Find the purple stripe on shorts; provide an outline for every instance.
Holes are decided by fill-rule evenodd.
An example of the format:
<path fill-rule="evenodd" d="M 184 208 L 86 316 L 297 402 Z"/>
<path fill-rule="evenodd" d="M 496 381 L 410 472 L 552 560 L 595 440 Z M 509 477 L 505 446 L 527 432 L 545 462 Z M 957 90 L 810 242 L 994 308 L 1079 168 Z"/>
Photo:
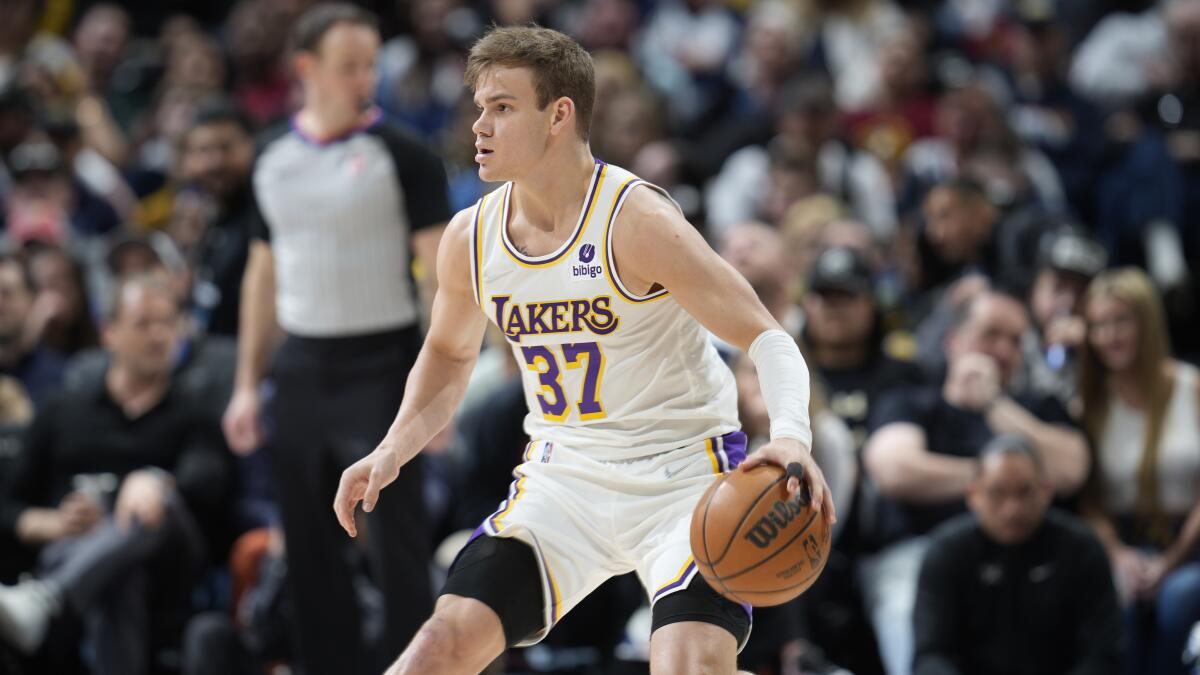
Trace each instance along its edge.
<path fill-rule="evenodd" d="M 520 480 L 518 476 L 510 485 L 510 487 L 507 499 L 502 502 L 497 510 L 486 519 L 485 523 L 490 524 L 492 530 L 498 532 L 498 528 L 495 521 L 496 517 L 502 514 L 516 498 L 520 492 L 518 487 Z M 517 476 L 516 471 L 513 476 Z"/>
<path fill-rule="evenodd" d="M 656 601 L 661 595 L 678 588 L 687 582 L 691 575 L 696 570 L 696 566 L 695 562 L 691 562 L 687 567 L 682 575 L 677 580 L 662 588 L 653 596 Z"/>
<path fill-rule="evenodd" d="M 735 431 L 722 436 L 723 447 L 728 461 L 728 469 L 731 470 L 740 465 L 746 458 L 747 436 L 741 431 Z"/>

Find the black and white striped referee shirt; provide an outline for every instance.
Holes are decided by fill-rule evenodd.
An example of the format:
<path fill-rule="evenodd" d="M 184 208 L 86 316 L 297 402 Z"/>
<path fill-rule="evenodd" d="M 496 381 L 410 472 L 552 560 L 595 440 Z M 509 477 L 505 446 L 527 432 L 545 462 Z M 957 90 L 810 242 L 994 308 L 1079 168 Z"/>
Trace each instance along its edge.
<path fill-rule="evenodd" d="M 264 145 L 253 170 L 253 189 L 261 217 L 255 236 L 270 243 L 275 264 L 276 311 L 279 324 L 290 334 L 307 337 L 344 337 L 404 328 L 419 321 L 419 301 L 411 274 L 410 236 L 419 229 L 446 223 L 451 217 L 445 171 L 440 159 L 420 141 L 375 116 L 370 122 L 339 137 L 320 141 L 305 135 L 293 121 L 288 132 Z"/>

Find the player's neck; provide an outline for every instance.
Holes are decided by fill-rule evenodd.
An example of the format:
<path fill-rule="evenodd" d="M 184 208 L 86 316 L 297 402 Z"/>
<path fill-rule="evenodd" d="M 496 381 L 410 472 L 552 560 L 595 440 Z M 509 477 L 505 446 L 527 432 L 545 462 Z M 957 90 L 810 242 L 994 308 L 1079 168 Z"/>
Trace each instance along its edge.
<path fill-rule="evenodd" d="M 582 202 L 586 196 L 595 166 L 595 161 L 587 144 L 578 144 L 576 148 L 562 153 L 556 157 L 550 154 L 532 172 L 513 182 L 513 208 L 523 221 L 540 229 L 551 231 L 560 227 L 574 227 Z"/>

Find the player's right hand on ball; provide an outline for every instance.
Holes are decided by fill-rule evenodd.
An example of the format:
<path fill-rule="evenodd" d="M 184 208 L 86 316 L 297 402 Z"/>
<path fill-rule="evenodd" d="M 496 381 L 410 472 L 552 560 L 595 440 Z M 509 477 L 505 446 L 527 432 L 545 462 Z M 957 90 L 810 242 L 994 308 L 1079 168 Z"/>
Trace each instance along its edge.
<path fill-rule="evenodd" d="M 357 535 L 354 513 L 358 502 L 362 500 L 364 513 L 372 511 L 379 497 L 380 491 L 397 478 L 401 464 L 394 451 L 386 444 L 381 444 L 378 448 L 346 469 L 341 476 L 333 507 L 338 520 L 341 525 L 352 538 Z"/>

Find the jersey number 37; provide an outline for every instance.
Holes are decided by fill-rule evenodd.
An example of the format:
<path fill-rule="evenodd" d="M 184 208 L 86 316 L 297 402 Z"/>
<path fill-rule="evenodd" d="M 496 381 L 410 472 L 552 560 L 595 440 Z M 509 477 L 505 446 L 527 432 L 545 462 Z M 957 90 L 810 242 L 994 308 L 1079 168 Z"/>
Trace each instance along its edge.
<path fill-rule="evenodd" d="M 568 369 L 586 368 L 579 399 L 575 403 L 582 420 L 600 419 L 606 416 L 599 398 L 599 392 L 605 364 L 603 354 L 598 343 L 594 342 L 560 344 L 563 365 Z M 556 353 L 549 345 L 521 346 L 527 368 L 538 374 L 538 378 L 541 388 L 537 398 L 544 417 L 551 421 L 564 421 L 569 413 L 569 406 L 562 387 L 562 373 Z"/>

